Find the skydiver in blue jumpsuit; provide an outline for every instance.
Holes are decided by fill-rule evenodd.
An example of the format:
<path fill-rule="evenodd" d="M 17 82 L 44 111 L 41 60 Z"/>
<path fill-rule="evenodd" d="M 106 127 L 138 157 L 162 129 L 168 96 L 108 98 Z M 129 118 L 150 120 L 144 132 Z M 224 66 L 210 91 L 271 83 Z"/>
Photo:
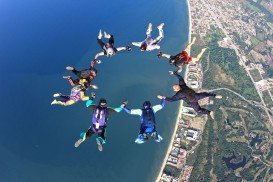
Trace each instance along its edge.
<path fill-rule="evenodd" d="M 140 130 L 137 138 L 135 141 L 135 143 L 141 144 L 147 141 L 148 140 L 148 136 L 146 135 L 150 134 L 153 137 L 156 142 L 159 142 L 164 139 L 158 134 L 156 128 L 155 113 L 163 108 L 165 104 L 165 99 L 161 99 L 161 104 L 151 107 L 151 105 L 150 101 L 145 101 L 143 104 L 143 108 L 141 109 L 129 109 L 125 104 L 124 109 L 128 114 L 135 115 L 139 115 L 140 117 L 140 121 L 141 125 L 140 126 Z"/>

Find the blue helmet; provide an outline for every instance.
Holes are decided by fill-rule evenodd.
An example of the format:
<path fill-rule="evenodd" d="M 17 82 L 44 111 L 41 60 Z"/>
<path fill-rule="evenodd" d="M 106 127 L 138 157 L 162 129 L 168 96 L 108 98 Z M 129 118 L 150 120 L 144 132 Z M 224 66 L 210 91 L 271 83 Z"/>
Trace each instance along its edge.
<path fill-rule="evenodd" d="M 151 106 L 151 105 L 150 101 L 145 101 L 143 104 L 143 108 L 146 109 L 150 108 Z"/>

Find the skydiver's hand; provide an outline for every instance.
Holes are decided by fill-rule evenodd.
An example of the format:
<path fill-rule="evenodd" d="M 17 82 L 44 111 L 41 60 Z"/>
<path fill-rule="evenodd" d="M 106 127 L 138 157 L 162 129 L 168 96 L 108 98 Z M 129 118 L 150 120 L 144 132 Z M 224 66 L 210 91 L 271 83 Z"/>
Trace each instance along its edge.
<path fill-rule="evenodd" d="M 129 45 L 127 46 L 126 47 L 127 52 L 128 51 L 132 51 L 132 49 L 130 45 Z"/>
<path fill-rule="evenodd" d="M 178 74 L 177 73 L 177 71 L 169 71 L 170 75 Z"/>
<path fill-rule="evenodd" d="M 95 59 L 95 60 L 97 64 L 101 64 L 102 63 L 101 60 L 97 59 Z"/>
<path fill-rule="evenodd" d="M 74 67 L 70 66 L 67 66 L 66 69 L 67 70 L 71 71 L 74 70 Z"/>
<path fill-rule="evenodd" d="M 166 99 L 166 96 L 158 95 L 157 98 L 162 99 Z"/>
<path fill-rule="evenodd" d="M 126 99 L 122 102 L 121 107 L 123 108 L 128 104 L 128 100 Z"/>
<path fill-rule="evenodd" d="M 92 101 L 95 97 L 95 93 L 93 91 L 90 96 L 90 98 Z"/>
<path fill-rule="evenodd" d="M 157 55 L 158 58 L 161 58 L 162 56 L 162 52 L 160 51 Z"/>

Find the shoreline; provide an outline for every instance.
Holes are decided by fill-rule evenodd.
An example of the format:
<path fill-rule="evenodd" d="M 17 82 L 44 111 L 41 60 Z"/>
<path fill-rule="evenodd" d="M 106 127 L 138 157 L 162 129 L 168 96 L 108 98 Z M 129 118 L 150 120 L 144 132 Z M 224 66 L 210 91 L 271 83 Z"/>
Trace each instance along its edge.
<path fill-rule="evenodd" d="M 182 114 L 182 110 L 184 102 L 181 99 L 179 103 L 178 114 L 176 120 L 175 127 L 169 145 L 167 152 L 163 161 L 159 172 L 156 179 L 156 182 L 160 182 L 161 177 L 164 169 L 166 165 L 167 161 L 168 158 L 170 153 L 173 146 L 173 143 L 175 138 L 176 132 L 178 128 L 179 118 L 180 118 Z M 187 0 L 188 12 L 189 20 L 188 24 L 189 23 L 188 41 L 188 43 L 191 42 L 191 19 L 190 8 L 190 4 L 189 0 Z M 185 71 L 184 76 L 185 80 L 187 80 L 188 64 L 185 68 Z M 189 56 L 190 54 L 190 49 L 189 51 Z"/>

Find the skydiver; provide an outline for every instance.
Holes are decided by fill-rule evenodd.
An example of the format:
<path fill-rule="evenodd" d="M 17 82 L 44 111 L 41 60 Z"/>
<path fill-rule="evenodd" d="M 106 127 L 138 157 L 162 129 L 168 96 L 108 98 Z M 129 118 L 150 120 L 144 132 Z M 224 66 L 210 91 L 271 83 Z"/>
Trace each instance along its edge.
<path fill-rule="evenodd" d="M 156 128 L 155 113 L 163 108 L 165 104 L 165 99 L 161 99 L 161 104 L 151 107 L 151 105 L 150 101 L 145 101 L 143 104 L 143 108 L 141 109 L 130 109 L 125 105 L 124 104 L 124 109 L 128 114 L 135 115 L 139 115 L 140 117 L 140 130 L 137 138 L 135 141 L 135 143 L 141 144 L 147 141 L 148 139 L 148 134 L 152 134 L 151 135 L 157 143 L 164 139 L 158 134 Z"/>
<path fill-rule="evenodd" d="M 179 80 L 179 84 L 175 84 L 173 85 L 173 89 L 176 93 L 174 96 L 170 97 L 168 97 L 160 95 L 156 96 L 160 99 L 164 99 L 167 101 L 171 102 L 179 100 L 183 100 L 193 108 L 197 113 L 210 115 L 213 120 L 214 118 L 214 112 L 212 111 L 210 111 L 204 108 L 201 108 L 198 102 L 198 100 L 202 99 L 206 97 L 210 97 L 218 99 L 221 99 L 222 97 L 221 95 L 217 95 L 212 93 L 203 92 L 199 93 L 197 93 L 193 90 L 187 86 L 182 76 L 181 76 L 175 71 L 170 73 L 176 75 Z"/>
<path fill-rule="evenodd" d="M 164 28 L 164 23 L 162 23 L 157 27 L 159 31 L 159 36 L 155 39 L 153 39 L 151 35 L 152 29 L 152 24 L 150 23 L 149 22 L 148 27 L 146 33 L 146 39 L 144 41 L 140 42 L 132 42 L 132 45 L 139 47 L 141 51 L 151 51 L 156 49 L 160 49 L 160 47 L 159 43 L 164 37 L 163 26 Z"/>
<path fill-rule="evenodd" d="M 75 69 L 75 68 L 71 66 L 68 66 L 65 68 L 75 74 L 78 78 L 73 80 L 71 76 L 63 76 L 63 78 L 67 79 L 71 85 L 72 86 L 81 85 L 85 87 L 87 89 L 89 87 L 91 87 L 95 89 L 99 89 L 98 88 L 97 86 L 92 84 L 93 79 L 97 76 L 97 69 L 95 68 L 95 64 L 100 60 L 94 60 L 90 62 L 90 67 L 87 69 L 86 69 L 79 71 Z"/>
<path fill-rule="evenodd" d="M 56 93 L 52 96 L 59 99 L 58 100 L 56 99 L 53 100 L 51 104 L 52 105 L 59 105 L 68 106 L 73 104 L 80 100 L 85 101 L 89 99 L 89 96 L 86 96 L 85 93 L 86 89 L 85 87 L 81 85 L 77 85 L 71 89 L 71 94 L 69 95 L 64 95 L 61 93 Z"/>
<path fill-rule="evenodd" d="M 169 59 L 169 64 L 178 67 L 176 71 L 179 72 L 183 71 L 182 70 L 182 66 L 185 64 L 189 64 L 193 59 L 194 62 L 198 62 L 202 56 L 206 49 L 207 48 L 203 48 L 201 52 L 200 52 L 196 58 L 193 58 L 188 55 L 188 52 L 190 52 L 191 47 L 194 43 L 196 39 L 195 37 L 194 37 L 192 42 L 188 45 L 186 49 L 176 55 L 173 56 L 165 53 L 159 52 L 158 57 L 158 58 L 162 58 L 161 57 Z"/>
<path fill-rule="evenodd" d="M 86 103 L 86 107 L 87 107 L 92 110 L 92 116 L 91 125 L 87 131 L 80 134 L 80 139 L 77 140 L 74 146 L 77 147 L 83 142 L 94 134 L 98 134 L 97 135 L 96 141 L 98 146 L 98 150 L 100 151 L 104 150 L 102 145 L 106 143 L 106 138 L 105 134 L 107 125 L 107 121 L 110 114 L 115 113 L 122 111 L 123 107 L 127 102 L 128 101 L 124 101 L 121 106 L 116 108 L 106 107 L 107 103 L 106 99 L 101 98 L 98 105 L 93 104 L 93 100 L 95 97 L 94 93 L 93 96 Z"/>
<path fill-rule="evenodd" d="M 117 52 L 125 50 L 130 51 L 131 51 L 131 47 L 129 45 L 124 47 L 120 47 L 116 48 L 114 45 L 114 39 L 113 35 L 107 34 L 108 33 L 104 32 L 104 38 L 106 38 L 108 39 L 108 43 L 105 44 L 102 40 L 102 33 L 100 29 L 99 34 L 97 40 L 99 45 L 100 45 L 103 50 L 103 51 L 96 54 L 95 59 L 98 59 L 98 57 L 105 55 L 105 56 L 110 57 L 116 54 Z"/>

